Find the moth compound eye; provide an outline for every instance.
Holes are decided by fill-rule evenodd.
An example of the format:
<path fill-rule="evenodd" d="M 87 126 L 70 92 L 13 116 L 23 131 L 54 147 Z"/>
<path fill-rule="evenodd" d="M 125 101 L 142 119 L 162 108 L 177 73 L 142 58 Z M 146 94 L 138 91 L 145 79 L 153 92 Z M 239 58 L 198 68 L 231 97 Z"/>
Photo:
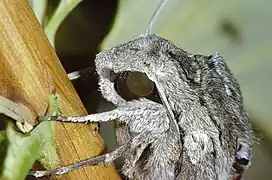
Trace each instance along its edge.
<path fill-rule="evenodd" d="M 115 88 L 119 95 L 125 99 L 125 100 L 129 100 L 136 99 L 142 97 L 146 97 L 150 95 L 153 91 L 155 87 L 153 82 L 147 78 L 146 74 L 138 72 L 130 72 L 126 71 L 124 72 L 119 73 L 118 77 L 115 78 Z"/>
<path fill-rule="evenodd" d="M 154 82 L 149 79 L 146 74 L 139 72 L 135 72 L 126 71 L 119 73 L 114 82 L 115 82 L 115 89 L 120 96 L 124 99 L 128 101 L 142 97 L 144 97 L 148 99 L 156 101 L 156 98 L 158 98 L 156 88 Z"/>
<path fill-rule="evenodd" d="M 132 72 L 128 74 L 126 79 L 125 81 L 127 88 L 128 86 L 129 91 L 140 97 L 145 97 L 151 94 L 154 88 L 154 83 L 150 80 L 149 79 L 146 74 L 138 72 Z"/>

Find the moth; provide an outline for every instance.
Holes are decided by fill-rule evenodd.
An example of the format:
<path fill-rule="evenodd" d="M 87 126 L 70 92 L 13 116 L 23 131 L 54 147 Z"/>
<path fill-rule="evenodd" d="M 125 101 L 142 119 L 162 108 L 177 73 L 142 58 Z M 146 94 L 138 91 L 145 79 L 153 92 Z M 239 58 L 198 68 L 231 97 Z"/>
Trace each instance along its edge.
<path fill-rule="evenodd" d="M 69 117 L 64 116 L 50 117 L 44 117 L 43 120 L 51 120 L 75 122 L 102 122 L 115 121 L 115 128 L 117 141 L 120 146 L 112 152 L 51 171 L 37 171 L 29 173 L 37 177 L 55 174 L 62 174 L 81 167 L 103 163 L 110 163 L 122 156 L 125 157 L 122 173 L 129 179 L 140 180 L 144 179 L 153 180 L 176 180 L 180 179 L 193 180 L 214 180 L 241 179 L 244 172 L 250 163 L 253 137 L 252 127 L 243 105 L 243 100 L 238 82 L 230 71 L 223 57 L 216 53 L 208 56 L 189 53 L 177 47 L 171 42 L 150 32 L 154 19 L 167 0 L 163 0 L 158 7 L 151 20 L 147 33 L 131 41 L 114 47 L 98 54 L 95 60 L 96 70 L 99 76 L 99 87 L 104 98 L 116 106 L 113 110 L 80 117 L 75 116 Z"/>

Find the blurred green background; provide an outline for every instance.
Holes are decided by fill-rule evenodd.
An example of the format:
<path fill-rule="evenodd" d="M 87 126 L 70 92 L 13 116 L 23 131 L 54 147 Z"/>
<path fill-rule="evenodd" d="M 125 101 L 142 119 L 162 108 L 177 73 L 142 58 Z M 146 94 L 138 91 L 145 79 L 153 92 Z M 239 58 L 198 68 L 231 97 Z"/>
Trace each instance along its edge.
<path fill-rule="evenodd" d="M 215 52 L 219 52 L 227 61 L 228 65 L 239 81 L 243 93 L 245 106 L 252 122 L 257 135 L 261 139 L 260 143 L 254 145 L 254 151 L 253 155 L 252 166 L 246 175 L 246 180 L 261 179 L 272 179 L 272 173 L 271 169 L 272 165 L 272 113 L 272 97 L 269 92 L 272 92 L 272 85 L 271 81 L 272 75 L 272 23 L 271 19 L 272 15 L 272 1 L 268 0 L 261 0 L 257 1 L 249 0 L 169 0 L 161 12 L 154 25 L 153 32 L 158 35 L 170 40 L 178 46 L 186 51 L 208 55 Z M 93 67 L 95 54 L 102 50 L 138 37 L 142 33 L 144 33 L 151 17 L 160 0 L 83 0 L 61 24 L 56 34 L 55 41 L 55 48 L 67 72 L 71 72 L 88 67 Z M 101 99 L 97 91 L 96 78 L 93 74 L 87 76 L 73 83 L 89 112 L 95 112 L 101 104 Z M 102 131 L 104 138 L 109 150 L 113 149 L 114 139 L 112 132 L 112 128 L 102 126 Z M 50 7 L 56 6 L 59 1 L 49 0 Z M 48 7 L 47 11 L 53 10 Z M 45 1 L 40 0 L 40 4 Z"/>

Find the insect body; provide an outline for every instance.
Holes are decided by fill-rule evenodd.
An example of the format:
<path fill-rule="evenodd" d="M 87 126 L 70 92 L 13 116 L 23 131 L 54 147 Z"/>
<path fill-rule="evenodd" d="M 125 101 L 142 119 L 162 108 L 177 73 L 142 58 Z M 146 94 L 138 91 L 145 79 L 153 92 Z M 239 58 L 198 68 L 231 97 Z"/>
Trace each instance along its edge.
<path fill-rule="evenodd" d="M 190 54 L 178 48 L 169 41 L 154 35 L 147 35 L 122 45 L 114 47 L 108 51 L 100 53 L 97 57 L 96 62 L 97 71 L 100 76 L 100 89 L 103 97 L 116 105 L 118 113 L 117 139 L 122 145 L 129 139 L 132 145 L 126 155 L 127 159 L 123 170 L 127 176 L 134 179 L 229 179 L 232 171 L 231 167 L 237 157 L 249 160 L 251 151 L 252 134 L 251 125 L 242 104 L 242 98 L 239 86 L 227 67 L 223 58 L 216 54 L 211 56 L 195 55 Z M 125 99 L 116 90 L 115 78 L 128 71 L 145 73 L 151 82 L 160 99 L 156 101 L 150 97 L 151 92 L 145 96 L 139 96 L 137 100 Z M 179 128 L 174 128 L 177 123 Z"/>
<path fill-rule="evenodd" d="M 116 135 L 120 147 L 111 153 L 101 156 L 100 161 L 87 160 L 84 165 L 111 162 L 121 156 L 125 157 L 124 165 L 122 170 L 124 175 L 131 179 L 166 179 L 206 180 L 215 179 L 223 180 L 232 178 L 242 171 L 237 169 L 238 165 L 247 165 L 251 157 L 252 129 L 246 113 L 243 107 L 243 102 L 239 86 L 227 66 L 223 58 L 217 54 L 207 56 L 190 54 L 179 48 L 169 41 L 155 35 L 144 35 L 130 42 L 116 46 L 104 52 L 99 53 L 96 58 L 96 69 L 99 76 L 100 91 L 105 99 L 111 102 L 117 107 L 113 110 L 81 117 L 68 117 L 60 116 L 46 120 L 54 120 L 80 122 L 104 122 L 114 120 L 116 124 Z M 60 174 L 78 168 L 77 164 L 62 168 L 52 171 L 38 171 L 33 174 L 40 177 L 47 174 Z M 135 76 L 141 79 L 140 83 Z"/>
<path fill-rule="evenodd" d="M 122 173 L 130 179 L 141 180 L 224 180 L 231 179 L 236 180 L 241 179 L 244 171 L 248 165 L 251 158 L 251 150 L 253 134 L 251 125 L 243 106 L 243 100 L 238 83 L 231 73 L 222 57 L 217 54 L 208 56 L 191 54 L 177 47 L 170 41 L 150 33 L 153 24 L 160 10 L 168 0 L 162 0 L 150 21 L 146 34 L 134 40 L 114 47 L 97 55 L 95 62 L 97 72 L 99 76 L 99 86 L 103 97 L 108 101 L 114 104 L 116 108 L 111 111 L 93 114 L 81 117 L 67 117 L 63 116 L 53 117 L 43 117 L 44 120 L 54 120 L 76 122 L 99 122 L 116 121 L 116 137 L 120 146 L 111 153 L 96 157 L 65 167 L 50 171 L 36 171 L 29 173 L 37 177 L 54 174 L 62 174 L 81 167 L 101 163 L 110 163 L 121 156 L 125 157 Z"/>

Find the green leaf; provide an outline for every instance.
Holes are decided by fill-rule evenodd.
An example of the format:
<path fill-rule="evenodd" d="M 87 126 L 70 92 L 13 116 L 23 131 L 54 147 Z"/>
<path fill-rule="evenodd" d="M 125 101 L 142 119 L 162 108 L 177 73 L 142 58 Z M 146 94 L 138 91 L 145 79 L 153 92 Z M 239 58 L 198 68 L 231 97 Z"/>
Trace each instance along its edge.
<path fill-rule="evenodd" d="M 46 13 L 47 1 L 48 0 L 29 0 L 29 2 L 32 7 L 32 8 L 40 23 L 42 24 L 43 21 Z"/>
<path fill-rule="evenodd" d="M 61 0 L 59 3 L 59 4 L 53 14 L 49 20 L 48 24 L 46 24 L 45 28 L 45 32 L 52 46 L 55 46 L 55 36 L 58 29 L 62 22 L 71 11 L 83 0 Z"/>
<path fill-rule="evenodd" d="M 268 95 L 272 92 L 272 84 L 270 78 L 272 75 L 272 55 L 271 51 L 272 43 L 272 24 L 270 23 L 272 1 L 261 0 L 257 2 L 244 0 L 231 0 L 227 1 L 221 0 L 169 0 L 156 20 L 153 28 L 153 32 L 171 41 L 184 50 L 194 53 L 200 53 L 208 55 L 215 52 L 219 52 L 227 61 L 231 70 L 235 75 L 240 83 L 244 97 L 245 105 L 251 116 L 256 117 L 253 121 L 253 123 L 265 130 L 272 140 L 272 125 L 271 121 L 272 117 L 271 108 L 272 96 Z M 146 31 L 149 21 L 153 13 L 160 1 L 156 0 L 119 0 L 119 7 L 114 26 L 112 30 L 101 46 L 104 49 L 108 49 L 115 45 L 126 42 L 138 37 Z"/>
<path fill-rule="evenodd" d="M 4 140 L 6 139 L 5 131 L 3 130 L 1 130 L 0 133 L 0 143 Z"/>
<path fill-rule="evenodd" d="M 48 129 L 53 132 L 52 133 L 44 135 L 43 137 L 46 139 L 44 144 L 45 144 L 40 154 L 39 162 L 47 169 L 54 169 L 58 167 L 58 163 L 59 159 L 56 151 L 54 142 L 53 129 L 52 122 L 49 122 Z M 47 116 L 57 116 L 59 111 L 58 101 L 58 97 L 55 95 L 53 94 L 49 96 L 50 101 L 46 115 Z"/>
<path fill-rule="evenodd" d="M 21 133 L 17 132 L 10 122 L 8 125 L 7 130 L 7 135 L 9 143 L 7 150 L 7 154 L 2 168 L 3 168 L 2 176 L 0 179 L 17 180 L 24 179 L 30 169 L 36 160 L 40 157 L 40 153 L 46 143 L 47 139 L 48 138 L 44 136 L 48 133 L 49 134 L 53 133 L 49 130 L 50 123 L 44 122 L 39 125 L 28 135 L 24 135 Z"/>
<path fill-rule="evenodd" d="M 3 168 L 2 165 L 3 165 L 3 161 L 5 157 L 7 152 L 8 142 L 6 135 L 6 131 L 5 130 L 1 130 L 0 133 L 0 175 Z"/>
<path fill-rule="evenodd" d="M 8 142 L 8 145 L 6 150 L 6 154 L 2 168 L 2 173 L 0 179 L 11 180 L 23 180 L 28 173 L 31 168 L 36 160 L 39 160 L 43 166 L 49 169 L 53 169 L 58 167 L 58 157 L 55 148 L 53 138 L 53 128 L 51 122 L 46 121 L 41 123 L 28 134 L 23 134 L 15 130 L 15 127 L 9 122 L 6 130 L 6 134 Z M 50 99 L 48 111 L 46 115 L 54 115 L 58 112 L 57 97 L 53 94 Z"/>

